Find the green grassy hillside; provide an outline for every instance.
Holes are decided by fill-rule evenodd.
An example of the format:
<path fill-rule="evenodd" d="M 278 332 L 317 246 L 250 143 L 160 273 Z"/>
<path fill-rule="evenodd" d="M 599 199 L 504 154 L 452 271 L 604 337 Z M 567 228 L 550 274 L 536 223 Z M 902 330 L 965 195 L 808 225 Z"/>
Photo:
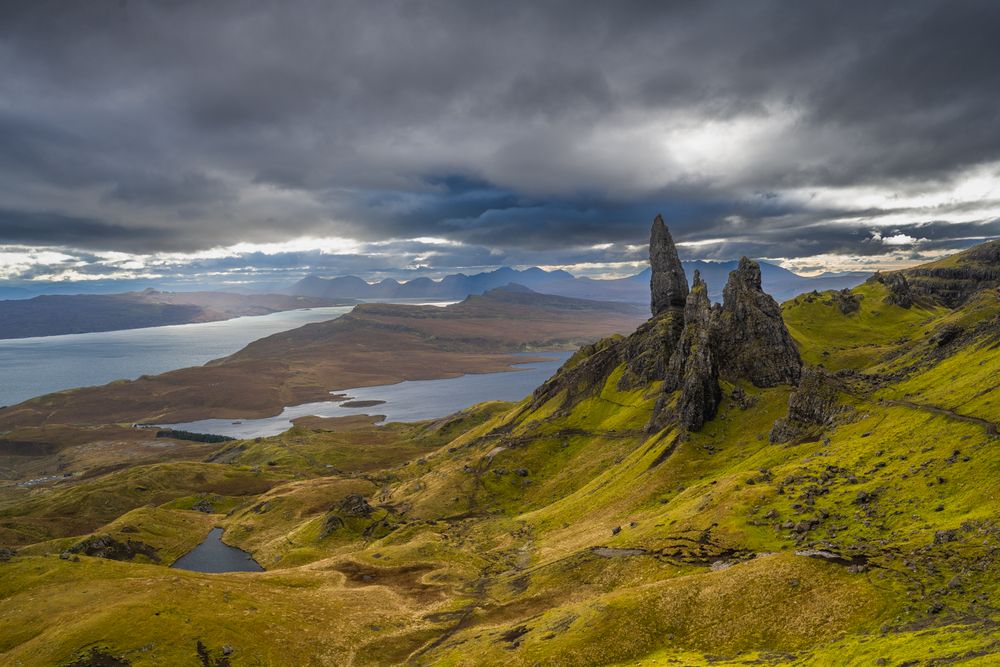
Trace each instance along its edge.
<path fill-rule="evenodd" d="M 808 368 L 829 388 L 824 420 L 780 438 L 775 427 L 807 389 L 723 381 L 723 400 L 714 419 L 695 432 L 646 430 L 661 388 L 658 382 L 630 388 L 622 363 L 593 386 L 511 404 L 487 404 L 438 423 L 378 427 L 364 421 L 307 421 L 279 437 L 222 444 L 204 460 L 138 466 L 88 480 L 38 488 L 0 506 L 1 540 L 17 552 L 0 565 L 0 661 L 5 664 L 258 665 L 994 665 L 1000 661 L 1000 290 L 987 286 L 952 308 L 922 297 L 906 308 L 892 303 L 887 285 L 873 280 L 852 291 L 802 295 L 783 304 L 781 313 Z M 166 568 L 214 525 L 226 527 L 225 541 L 250 551 L 267 572 L 210 576 Z M 162 555 L 158 564 L 143 556 L 127 562 L 59 554 L 95 534 L 140 540 Z M 567 361 L 568 372 L 605 348 L 599 344 Z M 128 662 L 99 663 L 91 655 L 115 656 Z M 208 648 L 209 662 L 197 654 L 197 642 Z"/>

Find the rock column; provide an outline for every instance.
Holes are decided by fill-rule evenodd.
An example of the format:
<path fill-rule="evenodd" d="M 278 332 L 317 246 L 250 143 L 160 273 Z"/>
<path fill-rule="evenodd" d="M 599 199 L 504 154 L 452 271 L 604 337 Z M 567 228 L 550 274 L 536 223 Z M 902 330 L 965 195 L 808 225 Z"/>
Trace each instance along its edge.
<path fill-rule="evenodd" d="M 657 215 L 653 222 L 650 236 L 651 292 L 651 310 L 654 317 L 672 310 L 683 311 L 688 293 L 687 280 L 674 243 L 661 215 Z"/>

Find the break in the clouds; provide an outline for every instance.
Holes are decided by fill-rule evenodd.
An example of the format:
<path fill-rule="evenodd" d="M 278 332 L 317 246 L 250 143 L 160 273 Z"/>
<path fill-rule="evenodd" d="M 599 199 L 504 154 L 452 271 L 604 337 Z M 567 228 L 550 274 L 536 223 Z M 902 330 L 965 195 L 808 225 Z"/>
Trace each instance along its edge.
<path fill-rule="evenodd" d="M 648 220 L 662 210 L 687 258 L 729 259 L 744 254 L 777 260 L 801 271 L 902 265 L 1000 235 L 1000 77 L 1000 5 L 989 1 L 792 3 L 786 2 L 254 2 L 31 2 L 0 5 L 0 279 L 70 280 L 173 276 L 224 276 L 236 281 L 310 270 L 371 276 L 488 268 L 502 264 L 558 266 L 595 274 L 626 273 L 639 266 Z"/>

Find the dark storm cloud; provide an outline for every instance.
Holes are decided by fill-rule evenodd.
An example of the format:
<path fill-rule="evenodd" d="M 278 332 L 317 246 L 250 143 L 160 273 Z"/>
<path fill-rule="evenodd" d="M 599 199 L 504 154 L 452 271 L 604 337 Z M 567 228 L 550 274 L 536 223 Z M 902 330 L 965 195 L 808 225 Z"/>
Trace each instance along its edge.
<path fill-rule="evenodd" d="M 139 171 L 119 180 L 107 193 L 107 198 L 140 205 L 171 205 L 176 206 L 232 200 L 234 196 L 232 189 L 222 182 L 197 172 L 191 172 L 176 174 L 168 174 L 146 171 Z"/>
<path fill-rule="evenodd" d="M 167 234 L 164 230 L 140 228 L 110 223 L 101 220 L 50 213 L 39 213 L 0 209 L 0 237 L 5 243 L 50 246 L 64 245 L 99 249 L 104 247 L 133 246 L 145 247 L 163 240 Z"/>
<path fill-rule="evenodd" d="M 1000 4 L 993 2 L 568 2 L 134 2 L 32 2 L 0 5 L 0 241 L 149 253 L 311 236 L 345 236 L 370 242 L 436 236 L 463 242 L 464 250 L 435 248 L 426 264 L 463 266 L 547 258 L 546 264 L 631 260 L 625 245 L 641 243 L 651 216 L 664 210 L 679 241 L 722 239 L 718 244 L 684 247 L 689 256 L 728 258 L 736 254 L 800 257 L 823 253 L 874 254 L 887 243 L 871 241 L 873 224 L 893 211 L 841 202 L 818 205 L 790 192 L 861 186 L 902 194 L 947 187 L 967 169 L 1000 162 L 1000 76 Z M 997 233 L 995 218 L 964 201 L 947 203 L 935 224 L 879 227 L 881 237 L 910 236 L 929 247 Z M 388 261 L 367 258 L 372 271 Z M 588 246 L 616 243 L 610 252 Z M 250 258 L 267 270 L 270 259 Z"/>

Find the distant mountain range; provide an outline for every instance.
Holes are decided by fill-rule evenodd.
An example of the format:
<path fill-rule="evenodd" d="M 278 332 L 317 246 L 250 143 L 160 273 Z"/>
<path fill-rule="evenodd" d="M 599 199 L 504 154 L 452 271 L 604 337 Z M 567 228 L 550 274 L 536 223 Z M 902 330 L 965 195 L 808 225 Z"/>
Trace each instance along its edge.
<path fill-rule="evenodd" d="M 294 284 L 290 290 L 293 295 L 326 298 L 384 299 L 419 298 L 425 299 L 458 300 L 512 283 L 523 285 L 537 292 L 579 298 L 643 303 L 649 300 L 649 269 L 627 278 L 605 280 L 574 276 L 563 270 L 548 271 L 535 267 L 523 270 L 502 267 L 494 271 L 471 275 L 453 274 L 438 280 L 418 278 L 405 282 L 388 279 L 373 284 L 355 276 L 328 278 L 308 276 Z M 815 277 L 804 277 L 775 265 L 761 262 L 763 288 L 780 302 L 806 291 L 836 289 L 854 286 L 864 281 L 870 274 L 861 272 L 826 274 Z M 730 272 L 736 268 L 737 262 L 684 261 L 684 267 L 690 281 L 694 270 L 698 269 L 709 288 L 710 299 L 721 301 L 721 291 Z"/>

